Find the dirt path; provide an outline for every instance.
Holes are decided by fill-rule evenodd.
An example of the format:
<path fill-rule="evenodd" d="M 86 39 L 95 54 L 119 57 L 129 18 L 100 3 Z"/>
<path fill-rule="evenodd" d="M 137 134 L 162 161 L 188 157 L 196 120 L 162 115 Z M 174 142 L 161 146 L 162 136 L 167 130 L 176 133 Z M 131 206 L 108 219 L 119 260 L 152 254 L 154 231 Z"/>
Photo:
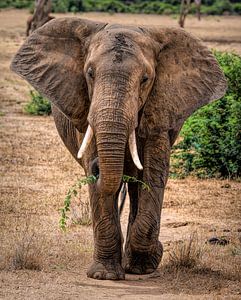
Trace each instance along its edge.
<path fill-rule="evenodd" d="M 51 117 L 32 117 L 23 113 L 22 108 L 28 99 L 29 85 L 9 70 L 10 60 L 23 41 L 27 15 L 26 11 L 0 11 L 0 185 L 1 191 L 0 208 L 0 299 L 118 299 L 216 299 L 241 299 L 240 279 L 241 267 L 240 242 L 241 190 L 240 183 L 215 180 L 198 181 L 194 179 L 176 180 L 169 180 L 166 192 L 162 220 L 160 239 L 164 244 L 164 258 L 157 273 L 145 276 L 134 276 L 128 275 L 125 282 L 97 281 L 86 278 L 86 271 L 91 261 L 93 246 L 91 227 L 71 225 L 65 234 L 61 233 L 58 226 L 59 216 L 58 210 L 63 204 L 64 195 L 68 189 L 83 173 L 60 141 Z M 236 52 L 241 53 L 240 17 L 215 17 L 206 19 L 199 23 L 191 17 L 187 24 L 187 29 L 207 40 L 216 41 L 208 43 L 221 49 L 235 49 Z M 202 260 L 195 268 L 174 270 L 170 268 L 169 254 L 179 242 L 184 242 L 194 231 L 198 232 L 199 246 L 205 250 Z M 104 21 L 135 23 L 175 25 L 177 21 L 168 17 L 152 16 L 93 14 L 80 15 L 81 16 Z M 16 258 L 26 244 L 30 244 L 34 262 L 42 271 L 26 270 L 13 270 Z M 223 236 L 231 242 L 226 247 L 209 245 L 205 243 L 212 236 Z M 125 233 L 128 215 L 128 202 L 122 217 L 123 232 Z M 87 200 L 87 190 L 82 190 L 82 201 Z"/>

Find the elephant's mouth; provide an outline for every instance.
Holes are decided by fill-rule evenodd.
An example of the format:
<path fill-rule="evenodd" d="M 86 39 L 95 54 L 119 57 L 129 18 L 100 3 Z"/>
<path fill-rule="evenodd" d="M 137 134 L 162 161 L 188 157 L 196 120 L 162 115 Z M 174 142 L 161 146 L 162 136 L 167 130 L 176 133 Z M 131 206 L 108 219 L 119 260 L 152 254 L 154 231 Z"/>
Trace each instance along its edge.
<path fill-rule="evenodd" d="M 92 161 L 91 165 L 90 170 L 91 168 L 91 174 L 94 175 L 98 180 L 100 172 L 99 165 L 99 158 L 97 157 Z"/>
<path fill-rule="evenodd" d="M 129 147 L 132 158 L 134 163 L 139 170 L 143 170 L 143 167 L 140 161 L 137 149 L 136 140 L 135 130 L 133 130 L 129 137 L 128 143 L 129 141 Z M 84 154 L 84 153 L 91 142 L 92 139 L 94 134 L 92 129 L 90 125 L 88 127 L 85 135 L 81 146 L 78 152 L 77 157 L 77 158 L 81 159 Z"/>

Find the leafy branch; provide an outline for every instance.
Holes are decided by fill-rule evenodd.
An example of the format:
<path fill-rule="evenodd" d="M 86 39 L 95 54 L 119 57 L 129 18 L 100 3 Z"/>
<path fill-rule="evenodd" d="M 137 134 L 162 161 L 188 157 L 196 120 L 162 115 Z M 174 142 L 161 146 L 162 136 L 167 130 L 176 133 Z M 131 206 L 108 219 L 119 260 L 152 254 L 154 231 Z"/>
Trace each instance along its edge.
<path fill-rule="evenodd" d="M 127 175 L 123 175 L 122 180 L 125 183 L 137 183 L 141 184 L 141 186 L 143 190 L 147 190 L 149 193 L 150 189 L 150 186 L 146 183 L 140 180 L 139 180 L 135 177 L 129 176 Z"/>
<path fill-rule="evenodd" d="M 94 184 L 98 179 L 99 178 L 93 175 L 89 175 L 91 176 L 88 176 L 78 180 L 68 191 L 65 197 L 64 201 L 64 205 L 60 210 L 60 214 L 61 214 L 59 223 L 60 227 L 63 231 L 66 231 L 67 223 L 67 219 L 69 219 L 67 212 L 70 211 L 71 198 L 74 197 L 72 196 L 76 197 L 78 193 L 77 189 L 81 189 L 84 185 L 90 184 Z M 123 175 L 122 180 L 123 183 L 127 183 L 129 182 L 141 184 L 142 189 L 145 190 L 150 191 L 150 188 L 148 184 L 134 177 L 126 175 Z"/>
<path fill-rule="evenodd" d="M 91 184 L 95 183 L 97 181 L 97 177 L 93 176 L 95 175 L 91 175 L 89 176 L 88 176 L 78 180 L 68 191 L 65 197 L 64 201 L 64 205 L 60 210 L 61 215 L 59 223 L 60 224 L 60 228 L 64 231 L 66 231 L 67 224 L 67 220 L 69 217 L 67 216 L 67 212 L 70 211 L 70 207 L 71 201 L 72 196 L 76 197 L 78 193 L 77 190 L 77 188 L 81 189 L 83 185 Z"/>

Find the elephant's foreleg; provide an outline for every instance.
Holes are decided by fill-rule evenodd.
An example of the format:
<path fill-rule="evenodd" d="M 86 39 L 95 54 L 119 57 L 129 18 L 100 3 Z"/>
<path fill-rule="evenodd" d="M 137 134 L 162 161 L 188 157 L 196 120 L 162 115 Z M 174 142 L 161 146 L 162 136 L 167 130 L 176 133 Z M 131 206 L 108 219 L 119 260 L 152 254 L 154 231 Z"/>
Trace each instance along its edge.
<path fill-rule="evenodd" d="M 125 277 L 123 268 L 121 267 L 122 249 L 122 240 L 120 222 L 118 213 L 117 200 L 117 195 L 111 195 L 103 197 L 96 191 L 95 187 L 90 187 L 90 195 L 92 214 L 94 238 L 94 261 L 87 273 L 88 277 L 99 279 L 106 279 L 117 280 L 124 279 Z"/>
<path fill-rule="evenodd" d="M 170 147 L 170 143 L 168 135 L 163 135 L 155 141 L 147 141 L 144 150 L 144 166 L 143 181 L 149 184 L 150 188 L 150 191 L 142 190 L 140 186 L 138 188 L 138 209 L 133 224 L 129 223 L 129 230 L 127 238 L 125 253 L 125 271 L 131 273 L 144 274 L 153 272 L 158 266 L 161 260 L 163 252 L 162 246 L 158 239 L 160 228 L 160 218 L 164 193 L 164 189 L 167 179 L 169 167 Z M 134 196 L 130 194 L 131 202 L 135 201 Z"/>

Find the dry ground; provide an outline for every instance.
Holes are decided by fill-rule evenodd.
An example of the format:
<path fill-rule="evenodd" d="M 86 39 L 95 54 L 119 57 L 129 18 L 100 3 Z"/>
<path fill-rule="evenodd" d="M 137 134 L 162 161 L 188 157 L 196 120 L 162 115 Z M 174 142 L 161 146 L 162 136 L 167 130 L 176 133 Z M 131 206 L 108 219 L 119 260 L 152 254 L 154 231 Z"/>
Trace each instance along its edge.
<path fill-rule="evenodd" d="M 1 196 L 0 206 L 0 299 L 113 299 L 117 298 L 128 299 L 241 299 L 241 190 L 240 183 L 232 181 L 186 179 L 182 180 L 169 180 L 165 197 L 160 238 L 163 242 L 165 250 L 163 262 L 156 273 L 146 276 L 128 276 L 125 282 L 98 281 L 87 279 L 85 274 L 91 259 L 93 248 L 91 227 L 72 225 L 65 234 L 61 233 L 58 226 L 59 214 L 58 209 L 62 206 L 64 196 L 67 190 L 83 173 L 63 145 L 57 135 L 52 117 L 35 117 L 26 115 L 22 111 L 23 104 L 28 101 L 29 85 L 9 71 L 10 60 L 23 41 L 27 11 L 0 11 L 0 177 Z M 193 18 L 187 19 L 187 29 L 208 41 L 208 45 L 220 49 L 232 49 L 241 55 L 241 17 L 208 17 L 199 22 Z M 191 269 L 171 269 L 168 253 L 195 231 L 198 232 L 199 247 L 203 252 L 201 262 Z M 175 25 L 177 21 L 170 17 L 127 15 L 93 14 L 81 15 L 88 18 L 115 22 Z M 17 264 L 18 255 L 28 252 L 30 268 L 39 268 L 42 270 L 12 270 Z M 207 238 L 224 236 L 230 243 L 225 247 L 205 244 Z M 127 220 L 128 209 L 126 206 L 122 219 L 124 233 Z M 85 189 L 82 193 L 82 199 L 88 199 Z"/>

